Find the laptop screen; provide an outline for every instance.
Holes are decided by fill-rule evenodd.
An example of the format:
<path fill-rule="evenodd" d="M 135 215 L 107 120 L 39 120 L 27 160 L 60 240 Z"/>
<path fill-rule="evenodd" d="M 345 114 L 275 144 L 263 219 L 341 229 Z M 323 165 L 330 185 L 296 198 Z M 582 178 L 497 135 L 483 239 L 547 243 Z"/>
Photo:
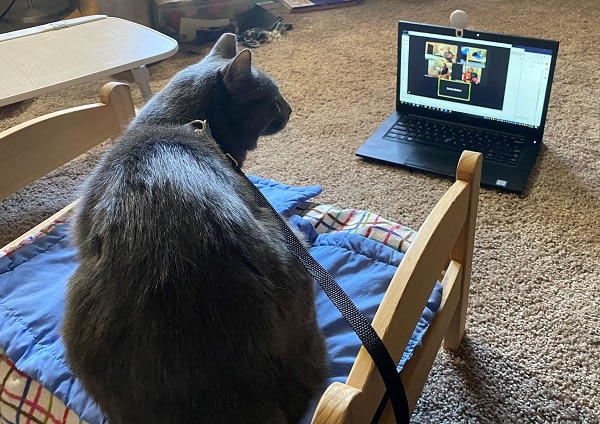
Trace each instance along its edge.
<path fill-rule="evenodd" d="M 463 30 L 463 37 L 457 37 L 453 28 L 448 28 L 400 22 L 398 70 L 398 99 L 400 104 L 439 112 L 454 113 L 535 129 L 543 127 L 558 46 L 557 42 Z"/>

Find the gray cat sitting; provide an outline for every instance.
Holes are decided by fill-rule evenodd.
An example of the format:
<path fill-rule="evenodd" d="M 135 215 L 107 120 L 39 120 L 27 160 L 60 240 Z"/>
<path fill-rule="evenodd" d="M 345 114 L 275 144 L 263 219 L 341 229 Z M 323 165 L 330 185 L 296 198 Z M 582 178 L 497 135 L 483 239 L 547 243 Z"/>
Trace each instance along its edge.
<path fill-rule="evenodd" d="M 204 60 L 182 71 L 151 100 L 103 158 L 86 183 L 72 228 L 80 264 L 69 281 L 62 332 L 70 366 L 113 424 L 224 423 L 295 423 L 301 418 L 316 390 L 323 384 L 326 372 L 324 341 L 316 322 L 312 277 L 287 250 L 268 212 L 256 206 L 246 184 L 220 152 L 227 151 L 241 163 L 260 135 L 276 133 L 286 125 L 291 109 L 271 79 L 251 66 L 249 50 L 235 54 L 235 39 L 224 35 Z M 219 150 L 207 131 L 199 129 L 196 119 L 208 119 Z"/>
<path fill-rule="evenodd" d="M 268 76 L 251 66 L 251 51 L 246 49 L 238 53 L 236 47 L 236 35 L 228 33 L 221 36 L 207 56 L 196 64 L 188 67 L 177 73 L 163 89 L 154 96 L 142 109 L 133 123 L 160 124 L 185 124 L 195 120 L 206 120 L 210 123 L 212 134 L 224 151 L 230 153 L 241 166 L 246 158 L 247 152 L 256 148 L 258 136 L 275 134 L 286 126 L 292 109 L 280 92 L 277 86 Z"/>
<path fill-rule="evenodd" d="M 111 424 L 220 423 L 295 423 L 300 419 L 318 388 L 323 384 L 326 372 L 324 340 L 316 321 L 312 277 L 288 251 L 269 212 L 255 205 L 250 188 L 234 170 L 207 132 L 193 123 L 182 126 L 132 126 L 117 140 L 85 184 L 83 197 L 74 221 L 73 233 L 80 264 L 69 281 L 62 332 L 70 365 L 90 395 L 96 400 Z"/>

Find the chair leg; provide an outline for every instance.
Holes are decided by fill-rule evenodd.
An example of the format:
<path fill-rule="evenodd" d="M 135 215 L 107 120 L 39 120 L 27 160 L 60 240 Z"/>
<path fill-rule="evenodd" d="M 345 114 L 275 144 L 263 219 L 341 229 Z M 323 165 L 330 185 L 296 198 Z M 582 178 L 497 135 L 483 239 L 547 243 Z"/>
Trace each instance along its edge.
<path fill-rule="evenodd" d="M 443 345 L 446 350 L 457 351 L 464 336 L 465 332 L 468 298 L 469 289 L 464 290 L 464 285 L 460 290 L 460 296 L 459 300 L 444 337 Z M 462 284 L 464 284 L 464 279 L 469 277 L 463 274 L 463 280 Z"/>
<path fill-rule="evenodd" d="M 134 80 L 138 86 L 141 92 L 142 96 L 144 100 L 149 100 L 152 96 L 151 89 L 149 83 L 149 72 L 145 65 L 143 65 L 138 68 L 130 69 L 133 76 Z"/>
<path fill-rule="evenodd" d="M 464 336 L 470 285 L 475 232 L 482 164 L 482 153 L 467 151 L 463 151 L 457 169 L 457 180 L 463 181 L 469 184 L 469 211 L 461 233 L 451 255 L 451 259 L 456 260 L 463 265 L 463 273 L 461 281 L 460 298 L 446 333 L 444 341 L 444 348 L 457 351 Z"/>

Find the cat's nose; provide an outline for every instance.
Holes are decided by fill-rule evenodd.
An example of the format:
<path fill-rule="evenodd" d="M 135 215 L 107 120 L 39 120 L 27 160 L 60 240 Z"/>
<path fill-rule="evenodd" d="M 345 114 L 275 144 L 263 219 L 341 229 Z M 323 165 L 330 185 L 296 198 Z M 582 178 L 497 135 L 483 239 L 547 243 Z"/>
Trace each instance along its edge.
<path fill-rule="evenodd" d="M 290 105 L 285 98 L 282 97 L 280 101 L 276 104 L 282 114 L 283 114 L 288 120 L 291 115 L 292 111 L 292 109 Z"/>

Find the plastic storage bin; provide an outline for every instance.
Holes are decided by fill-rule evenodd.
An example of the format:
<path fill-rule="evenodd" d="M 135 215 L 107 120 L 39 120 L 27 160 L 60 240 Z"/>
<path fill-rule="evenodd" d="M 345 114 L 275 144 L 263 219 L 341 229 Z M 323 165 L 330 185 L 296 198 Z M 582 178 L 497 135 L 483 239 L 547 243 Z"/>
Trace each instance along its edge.
<path fill-rule="evenodd" d="M 198 29 L 214 27 L 222 27 L 224 23 L 235 21 L 238 15 L 248 11 L 249 4 L 249 0 L 191 0 L 187 1 L 177 0 L 153 0 L 152 6 L 154 18 L 155 27 L 162 32 L 173 37 L 179 41 L 193 41 L 190 37 L 189 25 L 196 25 Z"/>

